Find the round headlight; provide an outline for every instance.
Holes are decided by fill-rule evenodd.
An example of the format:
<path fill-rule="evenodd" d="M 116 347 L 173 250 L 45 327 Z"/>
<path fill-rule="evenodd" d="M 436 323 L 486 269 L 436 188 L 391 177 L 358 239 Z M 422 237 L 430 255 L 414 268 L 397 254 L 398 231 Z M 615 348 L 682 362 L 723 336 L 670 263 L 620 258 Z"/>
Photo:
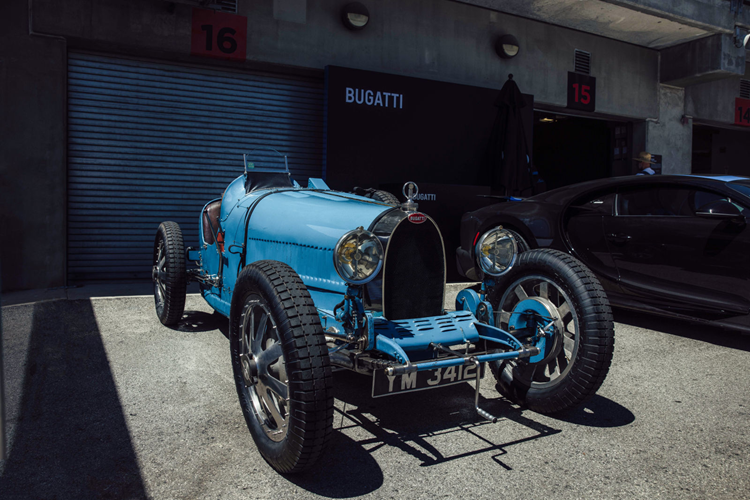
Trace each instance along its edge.
<path fill-rule="evenodd" d="M 479 266 L 487 274 L 493 276 L 499 276 L 508 272 L 515 263 L 517 256 L 517 244 L 515 239 L 509 231 L 502 229 L 502 227 L 498 227 L 489 231 L 480 237 L 475 248 L 475 252 Z"/>
<path fill-rule="evenodd" d="M 334 250 L 334 265 L 337 272 L 342 279 L 351 284 L 363 284 L 374 278 L 382 267 L 383 249 L 379 239 L 372 233 L 360 227 L 343 235 L 339 240 Z"/>

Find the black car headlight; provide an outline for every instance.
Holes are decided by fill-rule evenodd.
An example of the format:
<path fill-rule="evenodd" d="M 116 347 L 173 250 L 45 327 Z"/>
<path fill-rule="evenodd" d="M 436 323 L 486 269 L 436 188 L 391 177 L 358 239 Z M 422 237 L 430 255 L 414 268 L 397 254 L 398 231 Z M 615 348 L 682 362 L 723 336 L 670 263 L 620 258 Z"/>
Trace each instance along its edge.
<path fill-rule="evenodd" d="M 478 239 L 475 248 L 475 252 L 478 263 L 483 272 L 491 276 L 500 276 L 506 273 L 512 268 L 516 261 L 517 257 L 517 244 L 515 239 L 510 232 L 501 227 L 497 227 L 487 232 Z"/>
<path fill-rule="evenodd" d="M 378 237 L 360 227 L 343 235 L 336 244 L 334 251 L 334 265 L 337 272 L 342 279 L 348 283 L 357 285 L 366 283 L 374 278 L 382 267 L 384 251 Z"/>

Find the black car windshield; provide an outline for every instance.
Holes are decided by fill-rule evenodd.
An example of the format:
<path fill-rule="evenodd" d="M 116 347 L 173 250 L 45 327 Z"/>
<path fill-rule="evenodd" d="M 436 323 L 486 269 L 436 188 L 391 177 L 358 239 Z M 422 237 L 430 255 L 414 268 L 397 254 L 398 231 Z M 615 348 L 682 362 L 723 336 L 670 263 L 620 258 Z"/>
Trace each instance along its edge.
<path fill-rule="evenodd" d="M 750 180 L 743 180 L 741 181 L 736 181 L 727 183 L 727 186 L 741 193 L 750 199 Z"/>

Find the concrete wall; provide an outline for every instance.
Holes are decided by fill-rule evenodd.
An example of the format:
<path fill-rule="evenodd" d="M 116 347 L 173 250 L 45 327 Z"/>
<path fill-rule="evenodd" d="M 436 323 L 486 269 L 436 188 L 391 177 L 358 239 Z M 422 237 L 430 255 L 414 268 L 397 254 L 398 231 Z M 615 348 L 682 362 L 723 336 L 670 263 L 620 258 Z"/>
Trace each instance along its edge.
<path fill-rule="evenodd" d="M 739 127 L 727 128 L 727 124 L 733 124 L 735 116 L 735 99 L 740 96 L 740 79 L 750 79 L 750 66 L 748 66 L 743 77 L 734 77 L 723 80 L 690 87 L 685 89 L 685 102 L 686 112 L 694 117 L 694 121 L 709 125 L 717 125 L 721 128 L 713 129 L 711 145 L 711 172 L 717 174 L 730 174 L 750 176 L 750 127 Z"/>
<path fill-rule="evenodd" d="M 608 3 L 624 6 L 634 10 L 645 12 L 663 18 L 681 22 L 691 26 L 700 26 L 714 32 L 720 32 L 731 33 L 735 25 L 750 26 L 750 11 L 746 8 L 738 15 L 733 14 L 730 9 L 730 2 L 726 0 L 602 0 Z"/>
<path fill-rule="evenodd" d="M 724 34 L 718 34 L 666 49 L 661 51 L 660 74 L 660 83 L 681 87 L 686 87 L 742 75 L 746 72 L 746 51 L 744 47 L 736 47 L 734 35 Z"/>
<path fill-rule="evenodd" d="M 740 79 L 750 79 L 750 65 L 747 65 L 744 76 L 737 76 L 718 81 L 707 83 L 686 88 L 685 94 L 686 102 L 686 112 L 698 121 L 730 124 L 734 124 L 735 112 L 735 99 L 740 96 Z"/>
<path fill-rule="evenodd" d="M 29 35 L 26 1 L 4 2 L 0 19 L 0 87 L 0 187 L 0 262 L 2 268 L 2 286 L 3 290 L 60 286 L 64 283 L 66 255 L 66 195 L 65 124 L 66 46 L 63 40 Z"/>
<path fill-rule="evenodd" d="M 535 94 L 538 104 L 565 107 L 567 72 L 573 70 L 574 48 L 592 52 L 592 74 L 598 78 L 598 112 L 637 118 L 649 117 L 657 104 L 658 53 L 652 50 L 446 0 L 380 1 L 371 3 L 371 24 L 359 33 L 347 30 L 340 21 L 341 0 L 262 0 L 240 2 L 240 14 L 248 18 L 247 62 L 233 65 L 239 67 L 265 63 L 320 71 L 330 64 L 473 85 L 500 88 L 511 72 L 524 92 Z M 59 286 L 65 283 L 66 241 L 66 57 L 69 47 L 207 64 L 215 61 L 190 57 L 191 6 L 156 0 L 5 0 L 0 18 L 3 54 L 0 64 L 0 83 L 2 87 L 2 162 L 0 166 L 2 261 L 2 285 L 5 290 Z M 520 55 L 510 61 L 498 58 L 493 47 L 496 36 L 512 33 L 520 40 Z"/>
<path fill-rule="evenodd" d="M 734 118 L 722 106 L 733 106 L 733 100 L 711 97 L 717 87 L 687 89 L 683 102 L 683 91 L 658 87 L 659 53 L 654 50 L 447 0 L 382 0 L 368 3 L 372 22 L 361 32 L 348 31 L 340 22 L 340 9 L 346 2 L 339 0 L 264 0 L 240 1 L 240 14 L 248 18 L 247 62 L 243 63 L 222 63 L 190 56 L 191 6 L 156 0 L 5 0 L 0 21 L 2 125 L 0 165 L 2 261 L 2 287 L 7 290 L 64 285 L 66 252 L 66 119 L 66 56 L 68 48 L 74 48 L 204 64 L 228 64 L 238 68 L 269 64 L 320 71 L 329 64 L 499 89 L 511 72 L 523 92 L 534 94 L 539 106 L 565 108 L 567 73 L 573 70 L 575 48 L 592 52 L 591 74 L 597 78 L 597 113 L 632 118 L 635 122 L 651 118 L 659 121 L 637 123 L 634 144 L 663 155 L 665 172 L 690 172 L 690 129 L 678 121 L 684 113 L 730 123 Z M 520 54 L 510 61 L 499 58 L 494 51 L 494 41 L 501 34 L 513 34 L 519 39 Z M 29 35 L 29 5 L 32 15 L 35 35 Z M 734 83 L 721 81 L 709 85 L 726 85 L 728 94 Z"/>
<path fill-rule="evenodd" d="M 691 174 L 692 132 L 692 123 L 683 123 L 685 94 L 684 89 L 660 85 L 659 92 L 659 113 L 658 122 L 647 121 L 646 149 L 649 153 L 662 155 L 662 174 Z"/>
<path fill-rule="evenodd" d="M 348 31 L 340 22 L 340 8 L 346 3 L 339 0 L 304 1 L 291 0 L 240 1 L 240 14 L 248 17 L 247 59 L 253 61 L 320 69 L 329 64 L 500 89 L 511 72 L 523 92 L 534 94 L 537 103 L 565 107 L 567 72 L 573 70 L 574 48 L 592 52 L 592 75 L 597 77 L 597 112 L 639 118 L 648 117 L 657 104 L 658 52 L 584 33 L 445 0 L 380 0 L 369 5 L 371 22 L 363 31 Z M 190 51 L 191 6 L 151 0 L 67 0 L 34 0 L 34 22 L 37 30 L 74 39 L 76 44 L 152 52 L 156 55 L 188 55 Z M 496 36 L 509 33 L 516 35 L 520 44 L 520 54 L 513 59 L 504 61 L 495 54 L 493 46 Z"/>

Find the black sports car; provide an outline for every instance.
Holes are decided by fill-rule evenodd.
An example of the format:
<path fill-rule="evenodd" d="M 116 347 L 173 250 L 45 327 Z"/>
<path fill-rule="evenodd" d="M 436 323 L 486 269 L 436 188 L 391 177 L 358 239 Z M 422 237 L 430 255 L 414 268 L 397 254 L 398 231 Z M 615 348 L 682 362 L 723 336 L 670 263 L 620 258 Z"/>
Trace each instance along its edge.
<path fill-rule="evenodd" d="M 472 280 L 481 280 L 481 271 L 475 266 L 475 240 L 489 228 L 500 225 L 516 233 L 519 249 L 549 247 L 568 252 L 582 261 L 597 274 L 614 306 L 710 322 L 729 328 L 750 331 L 750 229 L 747 224 L 750 213 L 750 178 L 727 176 L 661 175 L 610 178 L 563 187 L 523 200 L 509 200 L 464 214 L 461 225 L 461 246 L 457 250 L 458 272 Z"/>

